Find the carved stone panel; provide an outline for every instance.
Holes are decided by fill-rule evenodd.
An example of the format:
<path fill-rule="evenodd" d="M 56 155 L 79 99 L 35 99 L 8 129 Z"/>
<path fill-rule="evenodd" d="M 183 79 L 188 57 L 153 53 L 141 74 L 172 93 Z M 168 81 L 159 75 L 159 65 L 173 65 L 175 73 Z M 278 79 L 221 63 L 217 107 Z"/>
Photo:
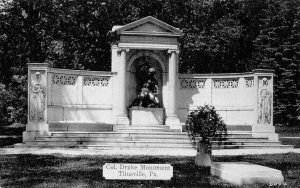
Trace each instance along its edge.
<path fill-rule="evenodd" d="M 254 81 L 253 77 L 249 77 L 245 78 L 245 80 L 246 88 L 250 88 L 254 87 Z"/>
<path fill-rule="evenodd" d="M 189 89 L 202 88 L 200 89 L 205 88 L 205 81 L 207 80 L 203 79 L 189 78 L 183 78 L 185 79 L 180 79 L 180 88 L 183 89 Z"/>
<path fill-rule="evenodd" d="M 109 85 L 110 77 L 96 76 L 86 76 L 84 77 L 84 81 L 83 85 L 86 86 L 93 86 L 104 87 L 108 87 Z"/>
<path fill-rule="evenodd" d="M 271 80 L 266 77 L 263 77 L 259 78 L 258 100 L 258 116 L 257 123 L 260 124 L 271 124 L 272 116 L 272 101 L 273 103 L 272 97 L 272 93 L 270 81 Z"/>
<path fill-rule="evenodd" d="M 29 121 L 36 122 L 41 122 L 45 120 L 45 115 L 46 95 L 46 78 L 45 71 L 32 71 L 30 72 L 29 89 Z"/>
<path fill-rule="evenodd" d="M 76 83 L 77 76 L 76 75 L 72 75 L 58 74 L 53 74 L 52 77 L 52 82 L 53 84 L 66 85 L 75 85 Z"/>
<path fill-rule="evenodd" d="M 237 79 L 233 78 L 235 79 L 214 79 L 213 82 L 214 88 L 221 89 L 234 88 L 238 88 L 239 81 L 238 77 Z"/>

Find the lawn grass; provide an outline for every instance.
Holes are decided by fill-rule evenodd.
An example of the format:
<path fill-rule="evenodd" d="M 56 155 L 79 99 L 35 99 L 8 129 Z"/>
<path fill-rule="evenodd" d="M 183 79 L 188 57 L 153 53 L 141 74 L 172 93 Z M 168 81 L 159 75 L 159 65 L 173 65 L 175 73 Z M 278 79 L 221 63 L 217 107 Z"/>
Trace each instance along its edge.
<path fill-rule="evenodd" d="M 0 155 L 0 187 L 236 187 L 210 175 L 208 168 L 198 167 L 194 165 L 194 157 L 183 157 L 137 156 L 78 156 L 74 157 L 70 156 L 63 156 L 58 154 L 54 155 L 35 155 L 28 154 L 24 155 Z M 102 166 L 106 163 L 133 163 L 172 164 L 174 171 L 174 176 L 170 181 L 122 180 L 104 180 L 102 173 Z M 283 187 L 298 187 L 300 184 L 300 154 L 288 153 L 290 154 L 240 156 L 236 157 L 214 157 L 214 161 L 237 161 L 250 162 L 267 166 L 282 170 L 287 185 Z M 242 186 L 245 187 L 262 187 L 262 184 L 253 186 Z M 268 185 L 264 185 L 263 187 L 268 187 Z"/>
<path fill-rule="evenodd" d="M 275 128 L 277 133 L 279 137 L 279 142 L 280 140 L 283 145 L 294 145 L 294 148 L 300 148 L 300 139 L 292 138 L 283 138 L 286 137 L 300 137 L 300 126 L 294 126 L 290 127 L 284 126 L 276 126 Z"/>
<path fill-rule="evenodd" d="M 66 157 L 58 155 L 31 155 L 0 155 L 0 186 L 3 187 L 207 187 L 211 186 L 218 187 L 231 187 L 233 186 L 215 177 L 211 177 L 208 168 L 200 168 L 194 165 L 194 157 L 160 157 L 140 156 L 136 157 L 130 156 L 115 156 L 111 157 L 107 156 L 88 156 Z M 174 176 L 171 181 L 166 181 L 126 180 L 105 180 L 102 174 L 102 166 L 106 163 L 154 163 L 172 164 L 174 171 Z"/>

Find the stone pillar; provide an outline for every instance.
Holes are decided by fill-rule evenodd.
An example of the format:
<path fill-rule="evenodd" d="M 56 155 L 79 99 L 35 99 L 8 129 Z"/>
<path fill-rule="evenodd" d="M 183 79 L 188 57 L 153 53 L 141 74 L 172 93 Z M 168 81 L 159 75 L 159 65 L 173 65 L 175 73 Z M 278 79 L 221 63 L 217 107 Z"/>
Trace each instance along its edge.
<path fill-rule="evenodd" d="M 129 52 L 129 49 L 119 49 L 118 54 L 119 52 L 120 58 L 119 62 L 118 81 L 119 91 L 115 91 L 118 96 L 119 107 L 119 111 L 117 115 L 117 124 L 129 125 L 129 121 L 127 109 L 126 100 L 126 88 L 127 84 L 126 82 L 127 78 L 126 63 L 126 53 Z"/>
<path fill-rule="evenodd" d="M 23 143 L 30 140 L 34 140 L 38 136 L 44 136 L 49 135 L 49 129 L 47 117 L 47 91 L 48 65 L 45 63 L 29 63 L 28 66 L 28 122 L 26 126 L 26 130 L 23 134 Z"/>
<path fill-rule="evenodd" d="M 178 54 L 178 50 L 168 50 L 168 53 L 170 53 L 169 62 L 169 70 L 168 74 L 169 80 L 168 78 L 169 83 L 168 92 L 168 111 L 166 120 L 165 124 L 169 126 L 170 126 L 171 129 L 181 129 L 180 122 L 177 116 L 176 111 L 176 105 L 177 101 L 176 97 L 177 87 L 177 76 L 178 76 L 177 72 Z"/>
<path fill-rule="evenodd" d="M 114 43 L 111 47 L 111 71 L 114 75 L 111 78 L 112 85 L 112 89 L 113 97 L 112 95 L 113 101 L 112 102 L 113 114 L 113 118 L 112 123 L 113 121 L 115 125 L 117 121 L 117 116 L 119 113 L 119 104 L 118 100 L 119 100 L 118 92 L 119 88 L 118 83 L 118 73 L 119 71 L 118 66 L 120 57 L 118 54 L 119 47 L 115 44 Z M 116 128 L 114 125 L 114 129 Z"/>
<path fill-rule="evenodd" d="M 273 82 L 274 70 L 258 69 L 254 71 L 254 84 L 255 90 L 254 119 L 254 125 L 252 129 L 252 136 L 268 137 L 270 141 L 271 140 L 277 141 L 278 139 L 278 134 L 275 133 L 275 128 L 273 125 Z"/>

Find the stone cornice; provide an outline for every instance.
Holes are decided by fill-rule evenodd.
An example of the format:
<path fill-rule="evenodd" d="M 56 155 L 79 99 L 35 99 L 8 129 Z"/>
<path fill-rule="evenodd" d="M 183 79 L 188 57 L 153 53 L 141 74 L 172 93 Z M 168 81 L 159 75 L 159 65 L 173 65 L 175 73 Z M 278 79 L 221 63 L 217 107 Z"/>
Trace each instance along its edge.
<path fill-rule="evenodd" d="M 158 36 L 173 37 L 178 37 L 182 36 L 180 34 L 176 34 L 165 32 L 154 32 L 156 33 L 150 32 L 144 32 L 130 31 L 126 31 L 121 34 L 123 35 L 127 35 L 142 36 Z"/>
<path fill-rule="evenodd" d="M 159 44 L 151 44 L 135 43 L 119 43 L 118 47 L 121 48 L 139 49 L 146 49 L 163 50 L 178 50 L 178 45 Z"/>
<path fill-rule="evenodd" d="M 53 68 L 49 68 L 49 73 L 64 74 L 82 75 L 87 76 L 112 76 L 117 74 L 116 72 L 102 71 L 94 71 L 78 70 L 63 69 Z"/>

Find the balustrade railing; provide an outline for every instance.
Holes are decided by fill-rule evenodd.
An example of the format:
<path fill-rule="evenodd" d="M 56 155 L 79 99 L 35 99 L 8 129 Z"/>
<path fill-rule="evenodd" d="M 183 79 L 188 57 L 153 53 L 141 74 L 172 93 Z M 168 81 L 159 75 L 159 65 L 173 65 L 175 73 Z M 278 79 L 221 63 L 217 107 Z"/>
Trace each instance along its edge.
<path fill-rule="evenodd" d="M 196 108 L 196 106 L 201 106 L 207 104 L 213 105 L 229 124 L 245 124 L 260 125 L 258 124 L 267 125 L 273 125 L 273 71 L 269 70 L 263 70 L 259 69 L 252 72 L 242 73 L 207 74 L 179 74 L 179 90 L 178 88 L 179 95 L 179 111 L 181 111 L 181 117 L 185 117 L 186 113 Z"/>

